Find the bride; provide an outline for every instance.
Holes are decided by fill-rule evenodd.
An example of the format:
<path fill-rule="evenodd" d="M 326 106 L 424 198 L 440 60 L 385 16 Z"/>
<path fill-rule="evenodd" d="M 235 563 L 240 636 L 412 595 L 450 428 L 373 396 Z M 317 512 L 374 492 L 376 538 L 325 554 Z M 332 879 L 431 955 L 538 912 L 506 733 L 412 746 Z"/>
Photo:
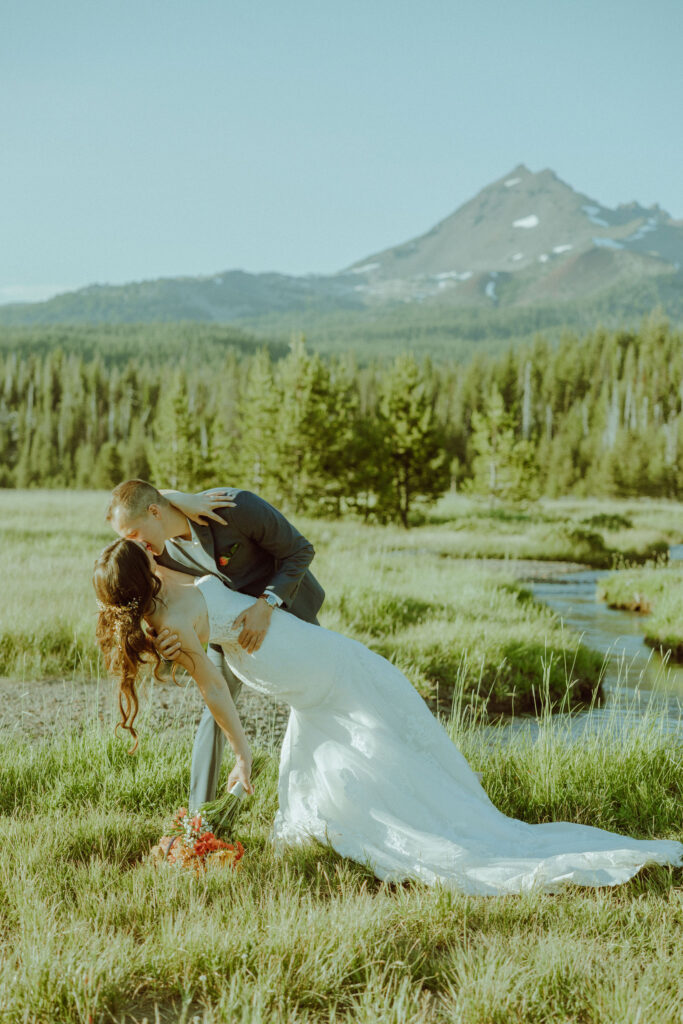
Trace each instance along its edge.
<path fill-rule="evenodd" d="M 553 893 L 568 883 L 590 886 L 613 885 L 625 882 L 648 863 L 683 865 L 683 844 L 675 841 L 635 839 L 589 826 L 563 822 L 530 824 L 506 816 L 495 808 L 465 759 L 407 679 L 396 667 L 358 642 L 275 609 L 267 636 L 259 650 L 248 654 L 239 644 L 233 622 L 254 599 L 228 589 L 213 575 L 197 579 L 157 565 L 143 544 L 125 539 L 109 544 L 96 562 L 93 581 L 99 605 L 97 636 L 109 668 L 118 676 L 121 724 L 138 742 L 134 724 L 138 708 L 136 680 L 142 661 L 160 659 L 143 624 L 157 632 L 165 626 L 177 633 L 183 650 L 177 660 L 191 674 L 237 758 L 227 786 L 239 780 L 250 793 L 251 752 L 227 685 L 204 651 L 207 642 L 221 644 L 231 670 L 248 686 L 289 704 L 291 710 L 280 759 L 279 804 L 271 836 L 277 847 L 303 843 L 313 837 L 330 844 L 338 853 L 369 866 L 379 878 L 394 881 L 409 878 L 448 885 L 470 894 L 515 894 L 535 886 Z"/>

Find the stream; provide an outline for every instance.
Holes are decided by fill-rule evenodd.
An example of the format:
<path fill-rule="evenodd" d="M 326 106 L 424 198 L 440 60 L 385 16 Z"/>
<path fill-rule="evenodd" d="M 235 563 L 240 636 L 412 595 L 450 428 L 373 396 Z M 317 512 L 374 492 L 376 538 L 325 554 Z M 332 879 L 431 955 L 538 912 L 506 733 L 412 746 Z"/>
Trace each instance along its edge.
<path fill-rule="evenodd" d="M 587 569 L 575 572 L 559 573 L 552 578 L 526 583 L 534 596 L 554 610 L 567 627 L 580 634 L 585 645 L 604 654 L 606 661 L 605 674 L 603 678 L 604 703 L 588 712 L 575 712 L 570 716 L 559 714 L 553 716 L 553 724 L 569 729 L 572 737 L 577 738 L 589 730 L 619 729 L 620 725 L 633 724 L 642 719 L 647 708 L 655 715 L 658 727 L 683 737 L 683 666 L 669 663 L 646 645 L 643 639 L 646 617 L 638 613 L 611 609 L 596 598 L 598 580 L 610 574 L 607 570 Z M 538 733 L 539 723 L 533 715 L 519 715 L 505 719 L 496 727 L 511 731 L 527 730 L 533 739 Z M 670 548 L 670 561 L 683 561 L 683 544 Z"/>

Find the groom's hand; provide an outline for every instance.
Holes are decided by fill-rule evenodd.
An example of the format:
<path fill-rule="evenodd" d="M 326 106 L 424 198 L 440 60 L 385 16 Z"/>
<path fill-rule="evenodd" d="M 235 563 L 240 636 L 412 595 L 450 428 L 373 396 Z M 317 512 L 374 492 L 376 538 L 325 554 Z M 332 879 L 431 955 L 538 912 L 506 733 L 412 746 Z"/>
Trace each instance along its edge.
<path fill-rule="evenodd" d="M 233 623 L 233 628 L 243 627 L 238 639 L 239 644 L 249 653 L 253 653 L 259 649 L 266 635 L 272 615 L 272 609 L 266 601 L 260 598 L 256 602 L 237 617 Z"/>
<path fill-rule="evenodd" d="M 159 656 L 166 661 L 176 661 L 181 651 L 178 634 L 165 627 L 157 634 L 150 630 L 149 634 L 155 648 Z"/>

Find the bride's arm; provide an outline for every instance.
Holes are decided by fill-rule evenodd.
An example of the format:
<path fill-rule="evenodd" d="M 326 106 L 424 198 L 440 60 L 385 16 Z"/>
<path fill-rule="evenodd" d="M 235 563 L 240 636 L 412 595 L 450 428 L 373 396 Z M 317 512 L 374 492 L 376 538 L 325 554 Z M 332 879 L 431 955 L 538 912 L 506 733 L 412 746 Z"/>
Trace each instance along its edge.
<path fill-rule="evenodd" d="M 250 748 L 228 686 L 220 671 L 212 664 L 193 629 L 185 627 L 177 630 L 181 649 L 175 659 L 194 679 L 208 707 L 217 723 L 225 735 L 236 757 L 236 764 L 228 778 L 228 789 L 239 780 L 249 794 L 254 792 L 250 780 L 252 758 Z"/>
<path fill-rule="evenodd" d="M 225 489 L 217 488 L 206 492 L 194 494 L 174 490 L 159 489 L 159 493 L 166 497 L 170 503 L 177 508 L 192 521 L 205 526 L 205 519 L 212 519 L 224 526 L 226 520 L 216 513 L 216 509 L 234 507 L 234 501 L 228 496 L 230 492 Z"/>

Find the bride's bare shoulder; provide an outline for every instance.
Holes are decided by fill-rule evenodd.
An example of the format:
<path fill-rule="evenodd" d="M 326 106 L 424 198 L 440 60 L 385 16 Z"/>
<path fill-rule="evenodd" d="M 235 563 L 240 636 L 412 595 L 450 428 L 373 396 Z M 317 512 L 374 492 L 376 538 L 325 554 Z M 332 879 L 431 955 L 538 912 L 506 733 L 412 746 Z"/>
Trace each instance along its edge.
<path fill-rule="evenodd" d="M 156 634 L 165 629 L 186 637 L 195 633 L 205 642 L 203 635 L 207 630 L 205 606 L 196 587 L 184 587 L 174 593 L 171 600 L 165 600 L 165 595 L 159 594 L 155 600 L 153 609 L 144 617 Z"/>
<path fill-rule="evenodd" d="M 152 607 L 145 615 L 145 619 L 150 626 L 157 632 L 162 628 L 169 625 L 172 617 L 172 613 L 164 602 L 158 596 L 154 601 Z"/>

